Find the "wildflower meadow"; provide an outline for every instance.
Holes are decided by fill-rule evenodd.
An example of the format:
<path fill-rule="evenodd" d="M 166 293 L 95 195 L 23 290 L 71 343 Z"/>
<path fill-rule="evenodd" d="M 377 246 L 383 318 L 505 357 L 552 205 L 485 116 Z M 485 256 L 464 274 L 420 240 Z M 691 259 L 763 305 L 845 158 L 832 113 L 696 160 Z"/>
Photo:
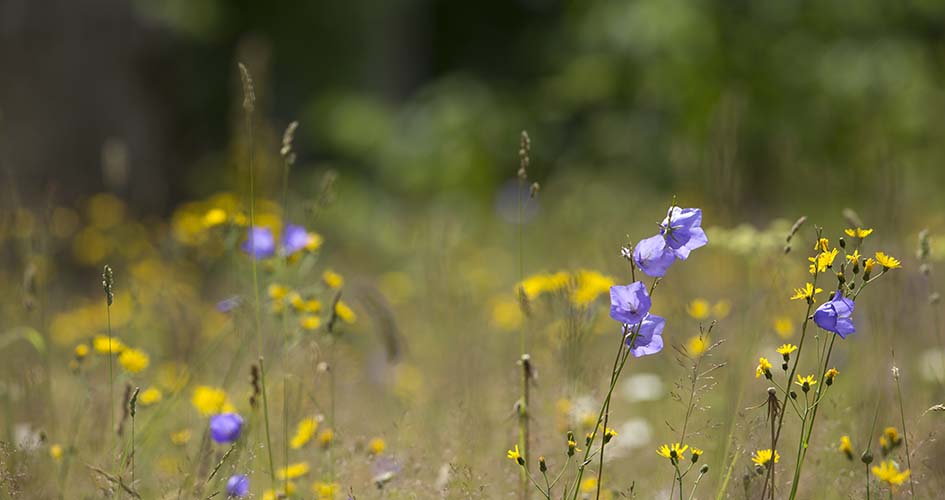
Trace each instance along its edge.
<path fill-rule="evenodd" d="M 35 67 L 55 60 L 10 58 L 15 87 L 0 87 L 0 352 L 0 499 L 520 499 L 945 499 L 945 363 L 940 264 L 945 258 L 945 154 L 938 142 L 945 70 L 940 63 L 944 11 L 928 2 L 894 8 L 871 0 L 857 13 L 776 3 L 736 7 L 726 2 L 593 1 L 568 7 L 552 2 L 483 3 L 475 13 L 459 5 L 352 6 L 353 20 L 318 2 L 281 13 L 220 2 L 165 2 L 129 7 L 115 23 L 145 38 L 107 49 L 138 56 L 151 39 L 170 44 L 173 63 L 125 74 L 94 73 L 103 58 L 81 77 L 110 90 L 82 92 L 96 111 L 26 110 L 20 89 L 58 78 Z M 32 7 L 0 3 L 0 40 L 66 40 L 66 35 L 30 30 Z M 141 110 L 118 83 L 174 89 Z M 82 48 L 111 33 L 67 38 Z M 67 26 L 94 25 L 92 7 Z M 173 142 L 145 141 L 150 131 Z M 322 62 L 316 79 L 307 66 Z"/>

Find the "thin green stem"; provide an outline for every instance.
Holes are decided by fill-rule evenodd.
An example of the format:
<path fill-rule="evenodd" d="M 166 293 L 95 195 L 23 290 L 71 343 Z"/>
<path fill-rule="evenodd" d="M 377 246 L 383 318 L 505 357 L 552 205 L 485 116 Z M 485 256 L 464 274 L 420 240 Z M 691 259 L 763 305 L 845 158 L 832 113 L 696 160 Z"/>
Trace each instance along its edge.
<path fill-rule="evenodd" d="M 820 373 L 820 383 L 814 397 L 815 404 L 811 406 L 812 411 L 805 436 L 805 427 L 802 421 L 797 460 L 794 473 L 790 499 L 794 500 L 798 488 L 800 475 L 809 445 L 810 438 L 812 434 L 817 412 L 819 408 L 819 404 L 822 397 L 822 393 L 827 390 L 827 385 L 824 379 L 835 342 L 838 335 L 834 334 L 831 339 Z"/>
<path fill-rule="evenodd" d="M 904 415 L 903 403 L 900 378 L 899 369 L 894 367 L 894 377 L 896 381 L 898 401 L 902 428 L 903 428 L 903 438 L 907 461 L 907 465 L 911 471 L 912 468 L 911 463 L 911 455 L 909 449 L 909 443 L 908 432 Z M 914 481 L 911 473 L 909 477 L 911 497 L 915 498 Z"/>
<path fill-rule="evenodd" d="M 114 438 L 113 433 L 115 432 L 114 415 L 114 387 L 113 364 L 114 353 L 113 344 L 113 339 L 110 315 L 110 304 L 106 303 L 107 332 L 108 338 L 108 358 L 109 380 L 109 389 L 110 399 L 108 411 L 110 424 L 109 431 L 109 454 L 111 454 L 114 448 Z"/>
<path fill-rule="evenodd" d="M 864 464 L 865 469 L 866 481 L 866 500 L 870 500 L 870 465 L 868 464 Z"/>

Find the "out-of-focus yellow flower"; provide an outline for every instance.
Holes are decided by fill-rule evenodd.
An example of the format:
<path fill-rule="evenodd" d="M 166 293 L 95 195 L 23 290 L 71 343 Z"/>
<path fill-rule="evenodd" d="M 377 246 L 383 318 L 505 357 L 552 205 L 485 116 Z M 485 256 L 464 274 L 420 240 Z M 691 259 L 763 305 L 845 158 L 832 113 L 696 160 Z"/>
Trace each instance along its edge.
<path fill-rule="evenodd" d="M 170 435 L 171 442 L 176 445 L 181 446 L 187 444 L 190 440 L 192 436 L 192 433 L 190 429 L 182 429 L 182 430 L 174 432 Z"/>
<path fill-rule="evenodd" d="M 723 299 L 718 301 L 714 304 L 712 309 L 712 313 L 715 318 L 720 320 L 726 318 L 730 314 L 731 310 L 731 302 L 727 300 Z"/>
<path fill-rule="evenodd" d="M 318 441 L 321 446 L 326 447 L 330 446 L 334 440 L 334 433 L 331 429 L 327 429 L 318 434 Z"/>
<path fill-rule="evenodd" d="M 337 289 L 342 287 L 344 283 L 344 278 L 339 274 L 329 269 L 323 272 L 322 279 L 326 286 L 333 289 Z"/>
<path fill-rule="evenodd" d="M 89 346 L 83 343 L 84 344 L 79 344 L 75 346 L 74 350 L 74 354 L 76 358 L 81 359 L 85 358 L 89 354 L 90 350 Z M 106 344 L 106 351 L 108 346 Z"/>
<path fill-rule="evenodd" d="M 571 297 L 574 304 L 578 306 L 583 307 L 589 304 L 602 294 L 606 293 L 616 284 L 614 279 L 592 270 L 581 269 L 577 271 L 575 278 L 576 286 Z"/>
<path fill-rule="evenodd" d="M 369 442 L 368 447 L 369 452 L 373 455 L 380 455 L 385 451 L 386 447 L 386 443 L 382 438 L 376 437 Z"/>
<path fill-rule="evenodd" d="M 897 259 L 893 257 L 882 252 L 876 252 L 875 257 L 876 261 L 886 269 L 894 269 L 901 268 L 901 262 Z"/>
<path fill-rule="evenodd" d="M 264 491 L 263 496 L 263 500 L 278 500 L 286 498 L 294 495 L 297 490 L 296 485 L 291 481 L 286 483 L 285 492 L 281 490 L 278 491 L 270 489 Z"/>
<path fill-rule="evenodd" d="M 340 486 L 336 483 L 324 482 L 318 481 L 313 483 L 312 488 L 313 493 L 317 496 L 317 500 L 334 500 L 337 494 L 340 490 Z"/>
<path fill-rule="evenodd" d="M 848 459 L 853 460 L 853 451 L 852 444 L 850 439 L 848 435 L 843 435 L 840 440 L 840 444 L 838 450 L 846 455 Z"/>
<path fill-rule="evenodd" d="M 351 324 L 355 323 L 357 317 L 353 310 L 343 301 L 339 300 L 335 306 L 335 312 L 338 318 L 347 323 Z"/>
<path fill-rule="evenodd" d="M 311 299 L 303 301 L 298 309 L 303 312 L 315 314 L 321 311 L 322 305 L 320 301 L 316 299 Z"/>
<path fill-rule="evenodd" d="M 93 338 L 93 347 L 97 354 L 113 354 L 120 353 L 127 348 L 120 339 L 113 337 L 110 338 L 104 335 L 98 335 Z"/>
<path fill-rule="evenodd" d="M 142 350 L 131 348 L 126 348 L 121 353 L 117 359 L 124 369 L 130 373 L 137 373 L 142 371 L 148 367 L 150 362 L 149 356 Z"/>
<path fill-rule="evenodd" d="M 306 475 L 310 469 L 308 462 L 296 462 L 276 471 L 276 477 L 281 480 L 286 479 L 294 479 Z"/>
<path fill-rule="evenodd" d="M 317 233 L 312 232 L 308 234 L 308 238 L 305 245 L 305 249 L 311 252 L 317 251 L 323 244 L 323 237 Z"/>
<path fill-rule="evenodd" d="M 776 316 L 773 321 L 773 327 L 778 336 L 784 339 L 790 338 L 794 332 L 794 325 L 791 319 L 786 316 Z"/>
<path fill-rule="evenodd" d="M 871 468 L 872 472 L 879 480 L 887 483 L 890 487 L 894 486 L 898 486 L 902 484 L 908 479 L 912 472 L 908 468 L 904 471 L 900 472 L 897 465 L 891 460 L 885 460 L 878 465 Z"/>
<path fill-rule="evenodd" d="M 306 315 L 299 318 L 299 323 L 302 328 L 309 331 L 313 331 L 318 329 L 321 324 L 321 320 L 318 316 L 310 315 Z"/>
<path fill-rule="evenodd" d="M 274 283 L 270 284 L 267 290 L 268 295 L 272 300 L 276 301 L 280 301 L 286 297 L 289 293 L 289 289 L 285 286 L 278 284 Z"/>
<path fill-rule="evenodd" d="M 223 210 L 219 208 L 212 208 L 205 213 L 202 220 L 203 225 L 207 228 L 215 227 L 226 222 L 227 218 L 227 213 Z"/>
<path fill-rule="evenodd" d="M 203 415 L 207 416 L 228 411 L 233 408 L 231 403 L 229 403 L 226 392 L 220 388 L 204 385 L 200 385 L 194 389 L 191 401 L 194 407 Z"/>
<path fill-rule="evenodd" d="M 51 458 L 56 461 L 60 461 L 62 457 L 63 453 L 63 449 L 61 445 L 57 444 L 52 444 L 49 449 L 49 453 Z"/>
<path fill-rule="evenodd" d="M 299 449 L 309 442 L 316 432 L 318 428 L 319 422 L 317 418 L 305 418 L 298 423 L 296 431 L 290 442 L 290 447 L 293 449 Z"/>
<path fill-rule="evenodd" d="M 185 364 L 173 362 L 168 362 L 161 365 L 158 370 L 156 379 L 157 383 L 167 391 L 173 393 L 182 390 L 188 383 L 190 379 L 190 372 Z"/>
<path fill-rule="evenodd" d="M 568 272 L 561 271 L 556 273 L 543 273 L 537 274 L 527 277 L 516 286 L 516 291 L 521 290 L 529 300 L 531 300 L 545 293 L 553 293 L 565 289 L 569 283 L 571 278 Z"/>
<path fill-rule="evenodd" d="M 696 298 L 689 303 L 686 307 L 687 313 L 693 318 L 697 320 L 702 320 L 709 317 L 711 308 L 710 304 L 706 299 Z"/>
<path fill-rule="evenodd" d="M 513 298 L 509 297 L 496 297 L 492 302 L 491 324 L 500 329 L 510 331 L 517 330 L 521 325 L 524 319 L 519 302 Z"/>
<path fill-rule="evenodd" d="M 154 404 L 162 400 L 163 394 L 159 389 L 155 387 L 149 387 L 149 388 L 141 392 L 139 396 L 138 401 L 142 406 L 148 406 Z"/>
<path fill-rule="evenodd" d="M 704 353 L 709 348 L 709 339 L 703 335 L 697 335 L 690 338 L 686 343 L 686 349 L 689 354 L 697 357 Z"/>
<path fill-rule="evenodd" d="M 597 479 L 593 477 L 583 479 L 580 485 L 580 491 L 583 493 L 594 493 L 597 488 Z"/>
<path fill-rule="evenodd" d="M 855 228 L 848 228 L 844 230 L 845 234 L 851 237 L 855 237 L 861 239 L 862 239 L 868 236 L 873 232 L 872 228 L 868 229 L 864 229 L 859 227 Z"/>

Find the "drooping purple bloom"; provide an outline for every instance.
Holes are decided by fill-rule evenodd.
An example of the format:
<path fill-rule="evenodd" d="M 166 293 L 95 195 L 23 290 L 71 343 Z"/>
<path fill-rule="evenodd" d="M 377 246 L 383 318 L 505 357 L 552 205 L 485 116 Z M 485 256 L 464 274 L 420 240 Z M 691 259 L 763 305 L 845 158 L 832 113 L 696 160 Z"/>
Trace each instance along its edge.
<path fill-rule="evenodd" d="M 640 280 L 625 286 L 618 285 L 610 287 L 611 302 L 610 317 L 625 324 L 635 324 L 640 322 L 648 312 L 651 306 L 651 300 L 647 292 L 645 285 Z"/>
<path fill-rule="evenodd" d="M 263 227 L 253 227 L 248 229 L 247 234 L 247 238 L 241 247 L 244 252 L 257 259 L 263 259 L 273 256 L 275 252 L 275 241 L 271 230 Z"/>
<path fill-rule="evenodd" d="M 249 480 L 246 475 L 238 474 L 230 477 L 228 481 L 227 480 L 226 491 L 229 498 L 242 498 L 248 495 L 249 491 Z"/>
<path fill-rule="evenodd" d="M 665 319 L 657 315 L 647 314 L 639 324 L 631 326 L 628 331 L 626 340 L 631 353 L 635 357 L 640 357 L 660 352 L 663 347 L 662 333 L 666 323 Z M 631 345 L 630 341 L 633 332 L 637 332 Z"/>
<path fill-rule="evenodd" d="M 214 415 L 210 419 L 210 431 L 212 439 L 219 443 L 231 443 L 235 441 L 239 438 L 243 424 L 243 418 L 239 415 L 235 413 L 223 413 Z"/>
<path fill-rule="evenodd" d="M 832 299 L 818 307 L 813 316 L 814 322 L 822 329 L 836 333 L 842 338 L 846 338 L 846 336 L 855 332 L 855 328 L 852 319 L 852 315 L 854 308 L 854 302 L 850 299 L 843 296 L 839 289 Z"/>
<path fill-rule="evenodd" d="M 300 250 L 304 249 L 309 240 L 310 236 L 306 229 L 303 226 L 290 224 L 286 226 L 282 239 L 282 251 L 283 255 L 291 255 Z"/>
<path fill-rule="evenodd" d="M 695 208 L 681 208 L 673 205 L 669 210 L 661 225 L 660 233 L 665 239 L 666 243 L 673 251 L 676 257 L 686 261 L 691 251 L 707 244 L 708 240 L 704 231 L 701 227 L 702 217 L 701 209 Z"/>
<path fill-rule="evenodd" d="M 633 259 L 637 267 L 643 272 L 649 276 L 654 277 L 662 277 L 673 263 L 676 257 L 672 248 L 668 246 L 666 241 L 662 235 L 656 235 L 638 242 L 633 251 Z"/>

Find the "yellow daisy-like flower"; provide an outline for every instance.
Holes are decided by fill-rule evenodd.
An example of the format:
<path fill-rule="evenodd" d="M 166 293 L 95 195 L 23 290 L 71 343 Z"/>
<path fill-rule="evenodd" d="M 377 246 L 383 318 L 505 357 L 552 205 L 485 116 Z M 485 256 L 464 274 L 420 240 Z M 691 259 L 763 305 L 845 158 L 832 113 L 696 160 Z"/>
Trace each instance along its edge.
<path fill-rule="evenodd" d="M 690 338 L 686 343 L 686 351 L 693 356 L 699 356 L 707 350 L 710 344 L 708 338 L 703 335 L 697 335 Z"/>
<path fill-rule="evenodd" d="M 844 230 L 845 234 L 851 237 L 855 237 L 861 239 L 862 239 L 868 236 L 873 232 L 873 228 L 866 229 L 858 227 L 856 228 L 848 228 Z"/>
<path fill-rule="evenodd" d="M 873 258 L 867 258 L 863 265 L 865 273 L 868 274 L 871 272 L 876 262 Z"/>
<path fill-rule="evenodd" d="M 760 466 L 768 466 L 773 459 L 774 463 L 778 463 L 780 459 L 779 453 L 775 450 L 772 455 L 772 449 L 765 449 L 763 450 L 757 450 L 754 454 L 751 459 L 754 463 Z"/>
<path fill-rule="evenodd" d="M 839 251 L 838 249 L 834 248 L 834 249 L 827 251 L 826 250 L 820 253 L 815 257 L 810 257 L 808 259 L 811 263 L 809 267 L 809 271 L 812 275 L 825 272 L 833 263 Z"/>
<path fill-rule="evenodd" d="M 855 265 L 859 262 L 862 256 L 860 254 L 857 249 L 851 254 L 846 255 L 846 260 L 850 263 Z"/>
<path fill-rule="evenodd" d="M 804 388 L 806 386 L 809 390 L 809 387 L 815 385 L 817 382 L 812 374 L 805 377 L 803 377 L 799 374 L 797 374 L 797 379 L 794 383 Z"/>
<path fill-rule="evenodd" d="M 264 491 L 262 498 L 264 500 L 279 500 L 287 498 L 291 496 L 295 493 L 297 489 L 294 483 L 290 482 L 286 483 L 285 491 L 280 490 L 278 491 L 270 489 Z"/>
<path fill-rule="evenodd" d="M 84 358 L 89 354 L 90 350 L 89 346 L 85 344 L 77 344 L 74 349 L 74 354 L 76 358 L 80 360 Z M 107 346 L 106 349 L 107 351 Z"/>
<path fill-rule="evenodd" d="M 300 309 L 304 312 L 315 314 L 321 311 L 322 305 L 320 301 L 316 299 L 310 299 L 305 301 L 301 304 Z"/>
<path fill-rule="evenodd" d="M 321 324 L 321 320 L 318 316 L 310 315 L 306 315 L 299 318 L 299 323 L 302 328 L 309 331 L 317 330 Z"/>
<path fill-rule="evenodd" d="M 826 238 L 819 238 L 815 244 L 813 249 L 817 251 L 824 252 L 828 251 L 829 245 L 829 240 Z"/>
<path fill-rule="evenodd" d="M 220 413 L 228 406 L 228 400 L 226 392 L 222 389 L 210 386 L 201 385 L 196 387 L 193 392 L 191 403 L 202 415 L 207 416 Z"/>
<path fill-rule="evenodd" d="M 336 483 L 320 482 L 314 482 L 312 488 L 317 497 L 317 500 L 334 500 L 341 487 Z"/>
<path fill-rule="evenodd" d="M 840 440 L 840 444 L 838 450 L 846 455 L 848 459 L 853 459 L 853 451 L 852 444 L 850 439 L 848 435 L 843 435 Z"/>
<path fill-rule="evenodd" d="M 323 237 L 317 233 L 310 233 L 305 245 L 305 249 L 312 252 L 317 251 L 322 245 L 324 241 Z"/>
<path fill-rule="evenodd" d="M 820 288 L 815 288 L 813 284 L 808 282 L 803 288 L 794 288 L 794 294 L 791 298 L 791 300 L 809 299 L 813 300 L 816 294 L 824 291 Z"/>
<path fill-rule="evenodd" d="M 702 449 L 697 448 L 693 447 L 690 451 L 691 455 L 691 460 L 694 462 L 698 461 L 702 454 L 704 453 Z"/>
<path fill-rule="evenodd" d="M 580 485 L 580 491 L 583 493 L 592 493 L 596 491 L 598 482 L 596 478 L 590 477 L 583 480 Z"/>
<path fill-rule="evenodd" d="M 835 368 L 829 368 L 825 373 L 825 378 L 828 384 L 828 385 L 832 384 L 833 380 L 839 373 L 839 371 Z"/>
<path fill-rule="evenodd" d="M 659 455 L 672 460 L 681 460 L 685 458 L 684 453 L 690 447 L 687 445 L 682 445 L 678 443 L 664 444 L 662 445 L 656 450 Z"/>
<path fill-rule="evenodd" d="M 125 370 L 130 373 L 137 373 L 142 371 L 148 367 L 150 362 L 149 356 L 142 350 L 130 348 L 124 349 L 118 357 L 118 361 Z"/>
<path fill-rule="evenodd" d="M 344 278 L 339 274 L 331 270 L 324 270 L 322 277 L 323 281 L 328 287 L 333 289 L 337 289 L 342 287 L 344 283 Z"/>
<path fill-rule="evenodd" d="M 894 269 L 901 268 L 901 262 L 897 259 L 893 257 L 882 252 L 876 252 L 875 257 L 876 261 L 880 264 L 886 269 Z"/>
<path fill-rule="evenodd" d="M 697 320 L 702 320 L 709 317 L 711 309 L 710 303 L 706 299 L 697 298 L 690 302 L 686 307 L 687 313 L 693 318 Z"/>
<path fill-rule="evenodd" d="M 192 431 L 188 429 L 184 429 L 179 431 L 171 433 L 170 438 L 172 443 L 179 446 L 183 446 L 189 442 L 192 436 Z"/>
<path fill-rule="evenodd" d="M 785 343 L 777 349 L 777 352 L 783 356 L 787 356 L 794 352 L 798 349 L 798 346 L 791 344 Z"/>
<path fill-rule="evenodd" d="M 282 285 L 273 283 L 269 285 L 267 291 L 269 298 L 276 301 L 280 301 L 283 299 L 289 294 L 290 290 L 286 287 Z"/>
<path fill-rule="evenodd" d="M 321 446 L 327 448 L 333 443 L 334 439 L 334 433 L 332 429 L 327 429 L 323 431 L 318 435 L 318 441 Z"/>
<path fill-rule="evenodd" d="M 881 443 L 884 437 L 887 444 L 890 444 L 894 446 L 898 445 L 902 441 L 898 431 L 895 427 L 885 427 L 883 434 L 883 438 L 881 438 Z"/>
<path fill-rule="evenodd" d="M 309 442 L 316 432 L 319 424 L 318 418 L 307 418 L 300 421 L 294 435 L 290 441 L 290 447 L 293 449 L 299 449 Z"/>
<path fill-rule="evenodd" d="M 306 462 L 296 462 L 276 471 L 276 477 L 281 480 L 288 479 L 295 479 L 305 475 L 309 472 L 310 468 L 309 464 Z"/>
<path fill-rule="evenodd" d="M 891 487 L 901 485 L 909 478 L 911 472 L 908 468 L 904 471 L 900 472 L 896 463 L 891 460 L 885 460 L 878 465 L 872 467 L 872 473 L 881 481 L 885 482 Z"/>
<path fill-rule="evenodd" d="M 515 445 L 514 448 L 507 451 L 507 458 L 521 464 L 525 463 L 519 450 L 518 445 Z"/>
<path fill-rule="evenodd" d="M 756 378 L 763 376 L 767 377 L 770 371 L 773 366 L 766 357 L 760 357 L 758 366 L 756 368 Z"/>
<path fill-rule="evenodd" d="M 385 441 L 381 438 L 378 437 L 373 439 L 369 442 L 368 447 L 369 452 L 373 455 L 379 455 L 383 453 L 386 449 L 386 445 Z"/>
<path fill-rule="evenodd" d="M 773 319 L 773 327 L 777 335 L 783 339 L 790 338 L 794 332 L 794 323 L 788 316 L 778 316 Z"/>
<path fill-rule="evenodd" d="M 110 337 L 103 335 L 96 335 L 93 339 L 93 348 L 97 354 L 116 354 L 122 352 L 126 347 L 121 340 L 115 337 Z"/>
<path fill-rule="evenodd" d="M 346 323 L 352 324 L 355 323 L 357 317 L 352 308 L 344 302 L 339 300 L 335 306 L 335 313 L 337 317 Z"/>
<path fill-rule="evenodd" d="M 138 400 L 139 404 L 143 406 L 148 406 L 154 404 L 162 400 L 163 395 L 159 388 L 153 387 L 149 387 L 140 393 Z"/>
<path fill-rule="evenodd" d="M 50 445 L 49 452 L 50 456 L 53 460 L 57 461 L 61 460 L 63 453 L 63 449 L 61 445 L 57 444 Z"/>

